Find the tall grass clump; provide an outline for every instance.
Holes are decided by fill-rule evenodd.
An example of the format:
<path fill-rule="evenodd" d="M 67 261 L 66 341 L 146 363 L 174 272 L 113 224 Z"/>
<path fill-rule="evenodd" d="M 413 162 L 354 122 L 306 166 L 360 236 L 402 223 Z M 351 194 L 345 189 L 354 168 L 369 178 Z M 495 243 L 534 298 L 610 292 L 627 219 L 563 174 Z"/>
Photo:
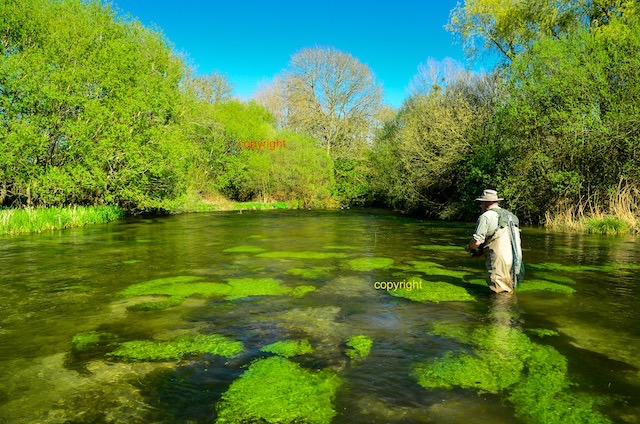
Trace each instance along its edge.
<path fill-rule="evenodd" d="M 640 188 L 628 185 L 621 184 L 605 196 L 593 195 L 581 197 L 577 202 L 571 203 L 564 201 L 559 203 L 553 213 L 547 211 L 545 215 L 545 226 L 554 230 L 578 232 L 608 235 L 619 235 L 640 232 Z"/>
<path fill-rule="evenodd" d="M 116 206 L 73 206 L 70 207 L 28 208 L 20 209 L 6 209 L 0 210 L 0 234 L 5 235 L 10 235 L 32 233 L 39 233 L 44 231 L 84 226 L 84 225 L 104 223 L 119 219 L 124 216 L 124 211 L 120 208 Z"/>

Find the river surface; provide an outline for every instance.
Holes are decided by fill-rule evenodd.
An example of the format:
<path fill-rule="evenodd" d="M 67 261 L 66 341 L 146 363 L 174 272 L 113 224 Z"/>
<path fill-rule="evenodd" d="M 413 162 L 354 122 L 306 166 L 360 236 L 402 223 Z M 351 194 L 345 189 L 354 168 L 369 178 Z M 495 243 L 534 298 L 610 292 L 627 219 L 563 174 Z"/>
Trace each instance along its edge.
<path fill-rule="evenodd" d="M 470 257 L 460 248 L 469 240 L 474 224 L 433 222 L 376 210 L 339 211 L 264 211 L 216 213 L 129 219 L 110 224 L 39 234 L 0 238 L 0 423 L 201 423 L 230 422 L 389 423 L 640 423 L 640 250 L 636 238 L 551 233 L 537 228 L 522 229 L 526 276 L 515 297 L 492 295 L 484 282 L 484 259 Z M 416 282 L 410 289 L 383 290 L 377 282 Z M 219 337 L 228 349 L 197 345 L 205 337 Z M 284 353 L 272 346 L 283 341 L 307 348 Z"/>

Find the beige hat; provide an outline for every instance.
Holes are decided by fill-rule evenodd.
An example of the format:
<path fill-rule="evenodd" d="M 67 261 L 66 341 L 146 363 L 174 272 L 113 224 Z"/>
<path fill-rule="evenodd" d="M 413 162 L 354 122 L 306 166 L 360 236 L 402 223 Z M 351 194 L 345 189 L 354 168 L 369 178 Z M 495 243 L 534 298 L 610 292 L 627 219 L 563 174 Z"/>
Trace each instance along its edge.
<path fill-rule="evenodd" d="M 501 198 L 498 198 L 496 190 L 489 189 L 485 189 L 482 196 L 478 198 L 474 199 L 477 201 L 484 202 L 497 202 L 505 199 Z"/>

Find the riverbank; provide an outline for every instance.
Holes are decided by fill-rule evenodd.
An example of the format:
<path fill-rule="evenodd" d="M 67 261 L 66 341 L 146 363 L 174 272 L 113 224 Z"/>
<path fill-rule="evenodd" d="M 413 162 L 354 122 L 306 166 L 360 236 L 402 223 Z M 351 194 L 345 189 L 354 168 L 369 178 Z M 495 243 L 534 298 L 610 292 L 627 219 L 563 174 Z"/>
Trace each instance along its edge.
<path fill-rule="evenodd" d="M 125 214 L 124 210 L 116 206 L 73 206 L 69 207 L 30 208 L 18 209 L 0 209 L 0 235 L 12 235 L 32 233 L 39 233 L 44 231 L 62 229 L 109 222 L 121 219 Z"/>
<path fill-rule="evenodd" d="M 640 233 L 640 189 L 633 187 L 621 187 L 609 194 L 607 198 L 592 196 L 582 199 L 576 203 L 559 203 L 553 213 L 549 212 L 545 213 L 545 227 L 553 230 L 604 235 L 613 235 L 636 234 Z"/>
<path fill-rule="evenodd" d="M 94 224 L 101 224 L 121 219 L 126 216 L 126 211 L 116 206 L 73 206 L 67 207 L 0 209 L 0 235 L 13 235 L 33 233 L 77 227 Z M 218 199 L 202 199 L 183 204 L 168 213 L 172 214 L 202 212 L 225 211 L 262 210 L 275 209 L 297 209 L 302 207 L 302 202 L 297 201 L 281 202 L 235 202 L 220 198 Z"/>

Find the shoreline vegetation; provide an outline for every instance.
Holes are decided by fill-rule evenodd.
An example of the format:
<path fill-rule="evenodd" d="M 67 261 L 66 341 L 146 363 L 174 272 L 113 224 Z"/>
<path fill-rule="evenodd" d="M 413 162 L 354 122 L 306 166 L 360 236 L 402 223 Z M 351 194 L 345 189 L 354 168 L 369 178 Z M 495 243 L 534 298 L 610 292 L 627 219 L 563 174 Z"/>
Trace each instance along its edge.
<path fill-rule="evenodd" d="M 610 195 L 606 202 L 596 196 L 583 199 L 577 204 L 563 204 L 557 207 L 553 213 L 547 211 L 543 226 L 551 231 L 607 235 L 623 235 L 640 233 L 640 191 L 624 188 Z M 127 216 L 127 212 L 119 206 L 82 206 L 27 208 L 8 208 L 0 209 L 0 235 L 16 235 L 58 230 L 96 224 L 102 224 L 122 219 Z M 239 202 L 227 199 L 222 196 L 207 198 L 191 196 L 180 205 L 166 213 L 168 214 L 235 211 L 303 209 L 309 207 L 302 201 L 262 201 Z M 313 205 L 325 209 L 338 209 L 338 203 L 328 203 L 323 205 Z"/>
<path fill-rule="evenodd" d="M 383 207 L 424 218 L 471 222 L 479 216 L 475 198 L 485 188 L 494 188 L 506 199 L 503 206 L 517 214 L 523 224 L 542 225 L 553 230 L 603 234 L 640 233 L 640 107 L 640 11 L 635 0 L 592 2 L 544 2 L 533 11 L 526 2 L 464 2 L 452 10 L 446 28 L 460 37 L 470 60 L 481 54 L 495 55 L 496 66 L 488 72 L 471 72 L 455 61 L 426 59 L 410 83 L 408 95 L 397 109 L 385 104 L 383 86 L 370 67 L 352 55 L 329 46 L 304 48 L 293 53 L 286 68 L 254 93 L 249 101 L 239 100 L 229 79 L 220 70 L 204 75 L 175 51 L 166 36 L 99 0 L 8 0 L 0 3 L 0 208 L 1 234 L 35 232 L 113 220 L 125 215 L 275 208 Z M 72 205 L 113 205 L 106 209 L 76 207 Z"/>

